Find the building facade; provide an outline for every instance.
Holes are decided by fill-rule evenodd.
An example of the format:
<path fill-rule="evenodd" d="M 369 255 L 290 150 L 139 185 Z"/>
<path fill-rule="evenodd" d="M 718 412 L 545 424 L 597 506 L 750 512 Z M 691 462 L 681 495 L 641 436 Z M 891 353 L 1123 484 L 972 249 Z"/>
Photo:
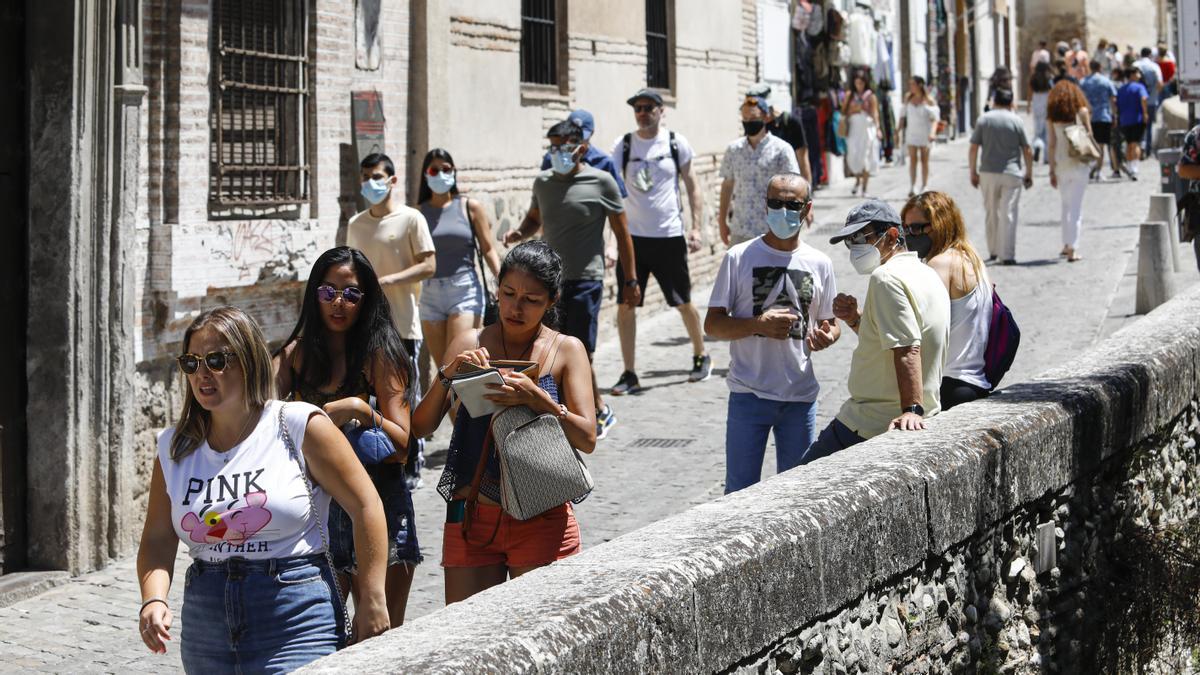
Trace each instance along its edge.
<path fill-rule="evenodd" d="M 0 194 L 19 216 L 1 266 L 0 294 L 9 320 L 0 323 L 0 344 L 11 358 L 0 360 L 0 572 L 31 568 L 85 571 L 131 551 L 140 527 L 157 432 L 172 423 L 181 403 L 181 383 L 173 362 L 184 328 L 204 309 L 228 303 L 243 307 L 260 321 L 271 341 L 283 340 L 295 320 L 303 282 L 317 255 L 343 240 L 347 219 L 360 209 L 358 161 L 378 149 L 392 156 L 414 198 L 422 158 L 431 147 L 447 148 L 458 161 L 460 187 L 486 205 L 498 238 L 522 222 L 550 126 L 578 107 L 593 112 L 598 126 L 592 143 L 606 151 L 636 125 L 626 99 L 641 87 L 657 87 L 666 101 L 665 125 L 687 137 L 696 152 L 693 167 L 704 196 L 704 247 L 690 259 L 697 288 L 712 278 L 724 249 L 715 230 L 720 161 L 727 144 L 741 133 L 738 111 L 742 94 L 756 80 L 771 82 L 775 107 L 795 111 L 832 96 L 845 84 L 847 36 L 823 35 L 821 87 L 798 81 L 812 58 L 794 26 L 797 4 L 839 20 L 863 18 L 886 39 L 893 106 L 910 74 L 938 77 L 952 118 L 955 75 L 976 82 L 1012 53 L 1014 21 L 1000 0 L 967 12 L 958 0 L 687 0 L 394 0 L 42 0 L 24 0 L 0 8 L 3 67 L 11 93 L 0 105 L 8 143 L 0 144 Z M 616 287 L 609 281 L 603 319 L 608 332 Z M 651 286 L 646 312 L 666 307 L 660 293 Z"/>

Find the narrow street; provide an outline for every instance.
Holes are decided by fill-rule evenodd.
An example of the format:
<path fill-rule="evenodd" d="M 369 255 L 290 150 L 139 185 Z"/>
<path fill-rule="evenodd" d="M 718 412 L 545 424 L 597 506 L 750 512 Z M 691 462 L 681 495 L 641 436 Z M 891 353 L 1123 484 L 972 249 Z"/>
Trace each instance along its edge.
<path fill-rule="evenodd" d="M 672 310 L 641 317 L 638 371 L 646 391 L 634 397 L 609 398 L 619 422 L 588 461 L 598 487 L 577 510 L 585 546 L 593 546 L 723 494 L 726 387 L 722 378 L 729 359 L 725 343 L 709 342 L 716 370 L 709 382 L 687 384 L 690 357 L 683 326 Z M 1004 384 L 1023 380 L 1075 356 L 1130 318 L 1139 222 L 1146 217 L 1149 195 L 1158 190 L 1156 162 L 1144 163 L 1141 181 L 1091 184 L 1085 197 L 1082 261 L 1070 264 L 1060 257 L 1059 194 L 1050 187 L 1044 165 L 1035 170 L 1035 187 L 1022 198 L 1016 266 L 989 268 L 992 280 L 1022 328 L 1022 348 Z M 175 640 L 166 656 L 149 655 L 137 636 L 137 588 L 132 558 L 0 610 L 0 672 L 170 672 L 180 669 L 178 646 L 182 570 L 188 562 L 181 554 L 171 599 L 175 612 Z M 445 505 L 434 489 L 440 467 L 436 461 L 426 470 L 424 487 L 416 493 L 418 533 L 426 560 L 418 569 L 409 604 L 410 621 L 442 607 L 442 573 L 439 567 Z M 866 280 L 853 272 L 844 248 L 827 244 L 851 205 L 857 202 L 847 182 L 815 193 L 817 224 L 803 238 L 832 257 L 840 291 L 862 296 Z M 933 149 L 931 189 L 945 190 L 958 200 L 977 246 L 984 241 L 982 199 L 968 183 L 964 140 Z M 818 426 L 827 424 L 846 395 L 845 380 L 856 338 L 848 330 L 838 344 L 814 357 L 821 386 Z M 622 370 L 614 326 L 604 325 L 595 362 L 601 386 L 612 386 Z M 872 182 L 872 193 L 900 207 L 908 188 L 907 167 L 890 167 Z M 1189 249 L 1185 249 L 1178 285 L 1194 283 L 1199 278 Z M 709 289 L 698 289 L 694 297 L 703 310 Z M 769 447 L 764 477 L 773 474 L 773 452 Z"/>

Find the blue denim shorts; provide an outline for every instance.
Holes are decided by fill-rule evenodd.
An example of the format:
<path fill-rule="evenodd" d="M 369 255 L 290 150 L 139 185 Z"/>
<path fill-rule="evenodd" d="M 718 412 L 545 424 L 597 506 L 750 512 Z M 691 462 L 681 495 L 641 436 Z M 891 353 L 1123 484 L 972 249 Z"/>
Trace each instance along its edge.
<path fill-rule="evenodd" d="M 322 554 L 309 556 L 250 561 L 242 558 L 233 558 L 218 564 L 195 560 L 186 573 L 182 614 L 181 655 L 186 673 L 287 673 L 334 652 L 345 645 L 344 610 L 330 569 Z"/>
<path fill-rule="evenodd" d="M 423 282 L 419 308 L 419 318 L 424 321 L 439 322 L 447 320 L 449 316 L 459 314 L 471 314 L 482 316 L 484 309 L 483 289 L 473 268 L 447 277 L 437 277 L 428 279 Z"/>
<path fill-rule="evenodd" d="M 411 494 L 405 475 L 405 465 L 384 463 L 365 467 L 382 500 L 388 532 L 388 567 L 400 564 L 415 565 L 423 561 L 416 534 L 415 513 Z M 335 502 L 331 502 L 328 525 L 330 552 L 337 572 L 353 574 L 357 565 L 354 547 L 353 522 L 347 513 Z"/>

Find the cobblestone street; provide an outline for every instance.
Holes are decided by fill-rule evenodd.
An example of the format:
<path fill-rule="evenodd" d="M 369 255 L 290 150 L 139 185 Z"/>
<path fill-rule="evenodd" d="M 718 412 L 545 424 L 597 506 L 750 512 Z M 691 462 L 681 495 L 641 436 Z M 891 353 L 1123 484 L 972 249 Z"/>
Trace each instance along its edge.
<path fill-rule="evenodd" d="M 714 377 L 703 383 L 687 384 L 690 355 L 683 326 L 674 311 L 641 316 L 638 372 L 645 390 L 635 397 L 608 397 L 619 421 L 588 462 L 596 481 L 596 491 L 577 509 L 585 546 L 594 546 L 722 494 L 724 471 L 724 423 L 727 391 L 722 377 L 729 360 L 725 343 L 709 342 L 715 368 Z M 1022 198 L 1016 266 L 990 268 L 992 280 L 1020 323 L 1023 346 L 1004 384 L 1026 379 L 1081 352 L 1130 318 L 1139 221 L 1145 218 L 1150 194 L 1158 190 L 1158 166 L 1152 160 L 1143 165 L 1141 182 L 1108 182 L 1090 185 L 1085 198 L 1082 261 L 1070 264 L 1060 257 L 1059 194 L 1050 187 L 1045 166 L 1035 169 L 1035 187 Z M 182 583 L 176 583 L 170 596 L 175 615 L 174 640 L 166 656 L 149 655 L 136 635 L 138 593 L 132 558 L 0 610 L 0 672 L 170 672 L 180 670 L 178 645 Z M 445 504 L 434 489 L 440 469 L 436 443 L 434 459 L 416 496 L 418 531 L 425 559 L 414 581 L 408 612 L 409 621 L 442 607 L 442 573 L 439 566 Z M 839 290 L 862 297 L 867 280 L 853 272 L 844 248 L 826 243 L 858 198 L 850 197 L 848 181 L 815 193 L 817 223 L 804 239 L 833 258 Z M 933 149 L 930 189 L 944 190 L 958 199 L 974 241 L 986 257 L 981 196 L 968 183 L 965 142 L 959 141 Z M 837 345 L 815 356 L 815 368 L 822 387 L 818 408 L 818 428 L 828 423 L 846 396 L 845 380 L 856 337 L 847 330 Z M 603 325 L 595 363 L 601 386 L 611 386 L 623 370 L 614 325 Z M 872 182 L 872 195 L 889 199 L 898 209 L 908 188 L 907 167 L 890 167 Z M 1193 284 L 1199 278 L 1189 250 L 1185 248 L 1177 285 Z M 709 294 L 706 287 L 693 295 L 702 312 Z M 773 474 L 773 450 L 769 448 L 763 477 Z M 180 580 L 188 560 L 178 557 L 176 580 Z"/>

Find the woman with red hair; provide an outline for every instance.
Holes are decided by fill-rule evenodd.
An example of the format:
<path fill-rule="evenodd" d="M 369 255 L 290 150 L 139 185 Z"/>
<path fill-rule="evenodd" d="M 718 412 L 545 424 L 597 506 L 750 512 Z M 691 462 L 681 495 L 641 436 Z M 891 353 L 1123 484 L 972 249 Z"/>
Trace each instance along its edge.
<path fill-rule="evenodd" d="M 1069 154 L 1070 143 L 1066 136 L 1067 127 L 1078 124 L 1085 127 L 1090 138 L 1092 134 L 1090 116 L 1085 95 L 1078 85 L 1068 80 L 1060 80 L 1051 90 L 1047 104 L 1047 115 L 1050 127 L 1049 141 L 1050 179 L 1051 185 L 1059 190 L 1062 202 L 1061 219 L 1063 248 L 1060 254 L 1072 262 L 1079 261 L 1078 249 L 1082 220 L 1082 202 L 1089 178 L 1090 165 L 1084 160 L 1074 158 Z"/>

